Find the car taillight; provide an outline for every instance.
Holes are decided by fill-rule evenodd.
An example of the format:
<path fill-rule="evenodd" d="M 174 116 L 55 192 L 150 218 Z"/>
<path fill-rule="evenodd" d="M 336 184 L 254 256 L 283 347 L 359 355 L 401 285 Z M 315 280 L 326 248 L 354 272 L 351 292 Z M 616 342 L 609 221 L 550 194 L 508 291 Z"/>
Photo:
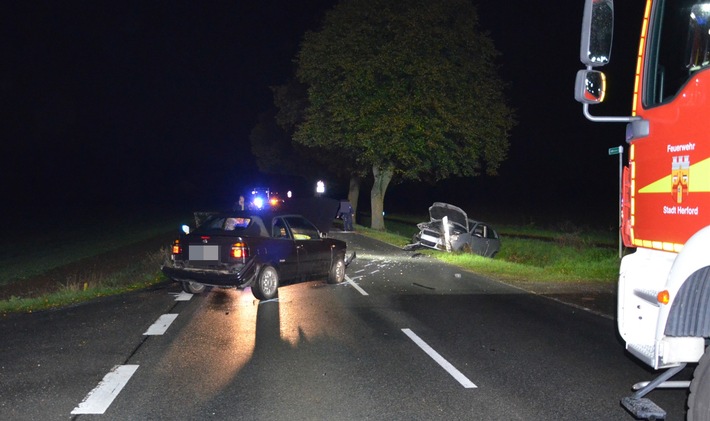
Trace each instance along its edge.
<path fill-rule="evenodd" d="M 175 241 L 172 246 L 172 254 L 175 255 L 181 254 L 182 250 L 179 240 L 175 240 Z"/>
<path fill-rule="evenodd" d="M 248 257 L 248 250 L 246 244 L 241 242 L 240 242 L 233 244 L 231 248 L 231 255 L 233 258 L 237 258 L 244 259 Z"/>

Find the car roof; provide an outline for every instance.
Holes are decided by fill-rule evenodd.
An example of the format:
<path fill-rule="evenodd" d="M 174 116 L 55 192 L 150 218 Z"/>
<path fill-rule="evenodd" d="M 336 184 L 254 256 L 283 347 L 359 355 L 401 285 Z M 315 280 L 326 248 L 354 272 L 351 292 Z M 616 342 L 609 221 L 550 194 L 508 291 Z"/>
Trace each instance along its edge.
<path fill-rule="evenodd" d="M 299 216 L 303 217 L 315 225 L 321 233 L 327 234 L 330 230 L 337 213 L 340 202 L 336 199 L 324 198 L 305 198 L 296 200 L 290 200 L 275 209 L 273 208 L 261 210 L 235 210 L 237 211 L 226 210 L 210 212 L 195 212 L 197 213 L 213 215 L 223 217 L 258 217 L 266 224 L 270 224 L 271 220 L 276 217 Z"/>

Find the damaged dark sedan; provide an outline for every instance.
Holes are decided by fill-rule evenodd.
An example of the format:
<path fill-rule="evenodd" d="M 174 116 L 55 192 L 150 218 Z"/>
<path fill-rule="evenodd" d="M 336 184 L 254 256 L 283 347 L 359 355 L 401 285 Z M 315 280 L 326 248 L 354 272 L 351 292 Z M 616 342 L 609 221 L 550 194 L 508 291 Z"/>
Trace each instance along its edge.
<path fill-rule="evenodd" d="M 252 212 L 236 211 L 223 213 L 210 213 L 193 232 L 186 231 L 172 246 L 171 260 L 162 266 L 163 273 L 172 280 L 180 283 L 184 291 L 191 293 L 201 293 L 209 286 L 245 288 L 250 286 L 254 296 L 261 301 L 278 297 L 278 287 L 284 283 L 323 277 L 331 284 L 343 283 L 346 267 L 355 255 L 346 256 L 346 242 L 337 239 L 327 238 L 327 226 L 321 229 L 301 215 L 281 212 Z"/>
<path fill-rule="evenodd" d="M 498 233 L 488 224 L 470 219 L 462 209 L 451 204 L 436 202 L 429 208 L 430 220 L 416 224 L 419 231 L 412 239 L 412 244 L 404 247 L 409 249 L 424 247 L 440 250 L 449 251 L 471 252 L 486 257 L 494 257 L 500 249 L 501 243 Z"/>

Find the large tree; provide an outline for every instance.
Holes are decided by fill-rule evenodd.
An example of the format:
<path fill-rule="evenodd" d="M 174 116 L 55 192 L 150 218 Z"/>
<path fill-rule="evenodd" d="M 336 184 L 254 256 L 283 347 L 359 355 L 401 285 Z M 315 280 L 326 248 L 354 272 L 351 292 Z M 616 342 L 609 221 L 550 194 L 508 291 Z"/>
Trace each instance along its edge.
<path fill-rule="evenodd" d="M 250 133 L 251 151 L 255 158 L 260 171 L 265 173 L 297 176 L 305 178 L 321 178 L 335 176 L 346 179 L 352 174 L 345 170 L 347 161 L 339 162 L 333 160 L 332 156 L 338 153 L 327 146 L 308 146 L 292 141 L 292 136 L 297 124 L 303 121 L 302 115 L 305 110 L 306 95 L 305 87 L 293 81 L 287 84 L 271 87 L 274 98 L 274 108 L 260 114 L 256 124 Z"/>
<path fill-rule="evenodd" d="M 483 171 L 493 175 L 507 154 L 508 134 L 514 123 L 513 112 L 506 104 L 503 92 L 504 86 L 496 72 L 497 52 L 490 37 L 479 29 L 476 8 L 467 0 L 432 1 L 428 0 L 392 1 L 388 0 L 344 0 L 327 13 L 321 31 L 306 33 L 297 57 L 297 76 L 308 88 L 308 100 L 304 120 L 294 133 L 294 140 L 309 146 L 335 146 L 361 165 L 371 168 L 374 179 L 371 195 L 372 228 L 385 229 L 382 213 L 386 189 L 392 179 L 435 181 L 453 176 L 474 176 Z"/>
<path fill-rule="evenodd" d="M 340 180 L 348 180 L 348 199 L 352 204 L 354 213 L 357 215 L 358 200 L 361 181 L 367 174 L 367 168 L 360 164 L 346 151 L 338 149 L 336 145 L 326 143 L 315 147 L 307 148 L 310 155 L 302 161 L 309 166 L 301 170 L 298 174 L 307 176 L 312 174 L 315 170 L 326 172 L 329 176 L 333 176 Z M 304 121 L 308 102 L 306 85 L 300 83 L 296 80 L 292 80 L 283 85 L 272 87 L 272 91 L 274 95 L 274 104 L 278 110 L 275 120 L 279 127 L 292 136 L 297 127 Z M 293 147 L 283 147 L 283 157 L 291 157 Z M 304 149 L 303 144 L 295 143 L 296 149 Z M 253 152 L 257 154 L 253 146 Z M 256 143 L 253 138 L 252 144 Z"/>

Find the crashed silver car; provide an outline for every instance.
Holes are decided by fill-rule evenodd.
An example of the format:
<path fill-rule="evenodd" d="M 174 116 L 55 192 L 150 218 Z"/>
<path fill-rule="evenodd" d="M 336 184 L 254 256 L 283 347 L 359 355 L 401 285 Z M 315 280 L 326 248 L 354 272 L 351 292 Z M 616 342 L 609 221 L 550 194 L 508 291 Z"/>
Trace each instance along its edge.
<path fill-rule="evenodd" d="M 451 204 L 436 202 L 429 209 L 430 221 L 416 224 L 419 231 L 412 239 L 412 244 L 405 246 L 406 249 L 413 249 L 423 247 L 446 251 L 457 251 L 474 253 L 486 257 L 494 257 L 500 249 L 501 241 L 496 231 L 488 224 L 470 219 L 462 209 Z"/>

